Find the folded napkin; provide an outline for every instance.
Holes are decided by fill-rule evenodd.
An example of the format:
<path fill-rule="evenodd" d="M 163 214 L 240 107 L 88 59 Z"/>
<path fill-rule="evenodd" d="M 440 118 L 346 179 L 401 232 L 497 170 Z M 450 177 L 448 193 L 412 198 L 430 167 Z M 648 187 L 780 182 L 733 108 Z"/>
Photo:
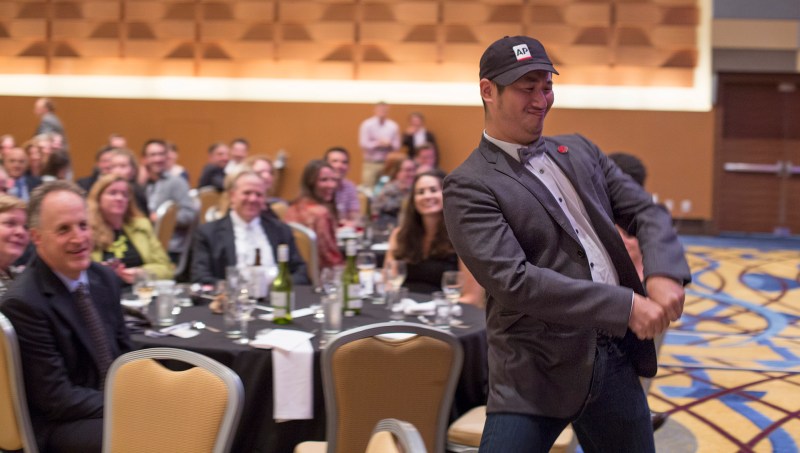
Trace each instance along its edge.
<path fill-rule="evenodd" d="M 314 350 L 309 340 L 315 335 L 307 332 L 285 329 L 273 329 L 263 335 L 258 336 L 249 344 L 256 348 L 272 349 L 273 371 L 273 417 L 277 421 L 313 419 L 313 362 Z"/>

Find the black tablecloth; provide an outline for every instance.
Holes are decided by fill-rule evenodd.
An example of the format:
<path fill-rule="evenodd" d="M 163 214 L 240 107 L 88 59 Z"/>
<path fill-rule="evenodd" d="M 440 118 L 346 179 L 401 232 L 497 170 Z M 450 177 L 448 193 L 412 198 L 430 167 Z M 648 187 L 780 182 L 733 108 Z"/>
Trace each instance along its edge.
<path fill-rule="evenodd" d="M 296 444 L 308 440 L 325 440 L 325 413 L 320 364 L 319 334 L 312 339 L 315 350 L 314 373 L 314 420 L 299 420 L 276 423 L 273 419 L 273 383 L 271 351 L 235 344 L 223 334 L 204 330 L 197 336 L 188 340 L 175 337 L 152 338 L 137 334 L 131 337 L 139 347 L 153 347 L 162 346 L 186 349 L 206 355 L 231 368 L 241 377 L 246 395 L 241 419 L 232 450 L 236 452 L 254 452 L 291 453 Z M 483 310 L 470 306 L 464 306 L 461 319 L 467 328 L 455 328 L 451 331 L 458 337 L 464 347 L 464 364 L 456 392 L 452 414 L 453 419 L 474 407 L 486 403 L 488 371 L 487 366 L 487 347 L 484 314 Z M 384 305 L 373 305 L 367 302 L 360 316 L 343 317 L 343 330 L 364 325 L 388 321 L 388 312 Z M 223 331 L 223 316 L 212 314 L 207 306 L 196 306 L 183 309 L 176 322 L 198 320 Z M 298 318 L 291 326 L 278 326 L 268 321 L 253 320 L 249 327 L 250 338 L 260 329 L 277 327 L 311 331 L 320 330 L 320 324 L 314 322 L 311 316 Z M 307 286 L 296 289 L 297 308 L 305 307 L 318 298 Z M 416 316 L 407 316 L 406 321 L 419 322 Z M 411 294 L 414 299 L 423 300 L 427 296 Z M 254 316 L 264 313 L 256 309 Z"/>

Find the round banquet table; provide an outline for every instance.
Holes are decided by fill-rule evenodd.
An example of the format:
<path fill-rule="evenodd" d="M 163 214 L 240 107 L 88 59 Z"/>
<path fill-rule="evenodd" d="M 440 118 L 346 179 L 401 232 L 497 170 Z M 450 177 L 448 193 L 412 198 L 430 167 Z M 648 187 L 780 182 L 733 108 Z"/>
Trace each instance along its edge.
<path fill-rule="evenodd" d="M 255 319 L 249 323 L 248 331 L 251 339 L 260 328 L 286 328 L 318 333 L 312 340 L 315 351 L 314 366 L 314 418 L 309 420 L 294 420 L 277 423 L 273 418 L 273 379 L 271 351 L 235 344 L 221 332 L 214 332 L 204 329 L 196 337 L 185 339 L 172 336 L 153 338 L 140 334 L 130 336 L 138 347 L 171 347 L 189 350 L 206 355 L 229 367 L 241 377 L 245 394 L 243 411 L 231 452 L 250 452 L 291 453 L 296 445 L 305 440 L 325 440 L 325 413 L 320 364 L 320 324 L 315 322 L 312 315 L 295 319 L 292 325 L 279 326 L 269 321 Z M 463 305 L 463 313 L 460 318 L 465 328 L 452 328 L 451 332 L 459 338 L 464 350 L 464 363 L 454 398 L 451 419 L 458 417 L 473 407 L 486 404 L 488 372 L 484 309 Z M 351 317 L 343 317 L 343 330 L 376 323 L 389 321 L 386 305 L 374 305 L 366 301 L 360 315 Z M 223 330 L 223 316 L 212 314 L 205 304 L 182 308 L 175 322 L 201 321 L 214 328 Z M 320 299 L 309 287 L 296 287 L 296 308 L 303 308 Z M 429 295 L 411 293 L 410 297 L 418 301 L 429 300 Z M 405 321 L 418 322 L 417 316 L 405 316 Z M 253 317 L 266 313 L 255 309 Z"/>

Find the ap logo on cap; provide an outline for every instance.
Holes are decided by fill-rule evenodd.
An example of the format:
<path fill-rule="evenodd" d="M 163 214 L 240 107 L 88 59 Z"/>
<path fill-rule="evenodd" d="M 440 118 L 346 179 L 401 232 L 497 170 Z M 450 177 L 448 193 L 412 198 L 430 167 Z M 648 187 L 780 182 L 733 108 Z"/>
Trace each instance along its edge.
<path fill-rule="evenodd" d="M 513 50 L 518 61 L 524 60 L 532 58 L 531 54 L 527 45 L 525 44 L 520 44 L 513 47 Z"/>

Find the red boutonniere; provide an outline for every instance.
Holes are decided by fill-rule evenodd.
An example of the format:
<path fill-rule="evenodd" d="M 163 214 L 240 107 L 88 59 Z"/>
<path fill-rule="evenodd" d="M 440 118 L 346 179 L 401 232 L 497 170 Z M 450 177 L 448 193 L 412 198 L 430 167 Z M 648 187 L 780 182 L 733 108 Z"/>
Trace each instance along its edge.
<path fill-rule="evenodd" d="M 557 151 L 562 154 L 566 154 L 568 151 L 568 147 L 563 145 L 559 146 L 558 145 Z"/>

